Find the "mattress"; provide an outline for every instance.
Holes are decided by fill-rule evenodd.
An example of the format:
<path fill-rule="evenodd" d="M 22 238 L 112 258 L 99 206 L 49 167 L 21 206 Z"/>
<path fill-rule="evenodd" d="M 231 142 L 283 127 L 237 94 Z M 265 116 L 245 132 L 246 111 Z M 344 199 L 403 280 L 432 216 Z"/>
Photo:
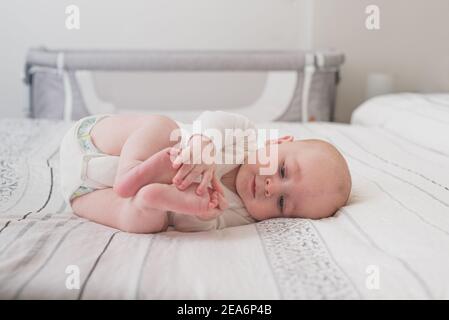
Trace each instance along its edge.
<path fill-rule="evenodd" d="M 145 235 L 131 234 L 93 223 L 74 215 L 65 204 L 59 190 L 58 144 L 71 123 L 50 120 L 0 119 L 0 293 L 3 299 L 241 299 L 449 299 L 449 156 L 412 141 L 408 137 L 375 125 L 315 123 L 260 123 L 258 127 L 279 129 L 280 134 L 291 134 L 300 139 L 317 138 L 328 140 L 335 144 L 348 160 L 353 179 L 353 190 L 348 204 L 333 217 L 315 221 L 303 219 L 273 219 L 254 224 L 206 232 L 191 233 L 169 232 Z"/>

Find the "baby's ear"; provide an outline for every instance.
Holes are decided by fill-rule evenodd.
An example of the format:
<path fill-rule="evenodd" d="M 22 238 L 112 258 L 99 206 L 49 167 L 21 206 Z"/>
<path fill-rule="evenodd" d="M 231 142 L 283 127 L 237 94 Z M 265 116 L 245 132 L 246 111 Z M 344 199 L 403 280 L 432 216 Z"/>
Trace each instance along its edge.
<path fill-rule="evenodd" d="M 288 135 L 275 139 L 267 140 L 267 144 L 281 144 L 285 142 L 290 142 L 294 140 L 294 137 L 290 135 Z"/>

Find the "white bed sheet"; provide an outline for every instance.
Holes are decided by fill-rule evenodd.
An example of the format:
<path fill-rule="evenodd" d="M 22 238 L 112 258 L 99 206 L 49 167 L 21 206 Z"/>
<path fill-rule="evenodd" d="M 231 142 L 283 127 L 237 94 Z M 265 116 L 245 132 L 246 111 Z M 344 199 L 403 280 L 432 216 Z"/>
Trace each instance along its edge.
<path fill-rule="evenodd" d="M 277 219 L 250 225 L 209 232 L 193 233 L 170 232 L 153 235 L 138 235 L 125 233 L 78 218 L 68 211 L 59 192 L 58 143 L 69 124 L 46 120 L 4 119 L 0 121 L 0 179 L 0 298 L 130 299 L 332 299 L 449 298 L 449 158 L 382 129 L 333 124 L 266 123 L 259 127 L 279 128 L 281 134 L 292 134 L 299 138 L 322 138 L 332 141 L 348 159 L 353 178 L 353 191 L 348 205 L 331 218 L 318 221 L 295 219 Z M 68 266 L 76 266 L 80 272 L 80 289 L 66 288 Z"/>

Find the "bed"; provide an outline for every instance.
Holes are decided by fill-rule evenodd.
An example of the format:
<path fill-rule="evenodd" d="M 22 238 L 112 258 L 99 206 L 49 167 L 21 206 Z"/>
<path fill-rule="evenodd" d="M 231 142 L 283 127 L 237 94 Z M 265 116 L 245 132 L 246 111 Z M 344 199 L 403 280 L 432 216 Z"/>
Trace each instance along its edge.
<path fill-rule="evenodd" d="M 353 190 L 348 204 L 333 217 L 316 221 L 301 219 L 275 219 L 244 226 L 199 233 L 181 233 L 173 231 L 158 234 L 140 235 L 122 232 L 78 218 L 67 208 L 59 192 L 58 145 L 63 133 L 71 124 L 60 120 L 30 119 L 0 119 L 0 275 L 0 298 L 9 299 L 304 299 L 449 299 L 449 95 L 400 94 L 372 99 L 358 108 L 352 117 L 352 124 L 272 122 L 258 123 L 259 127 L 279 129 L 281 134 L 292 134 L 299 138 L 320 138 L 334 143 L 348 160 L 353 178 Z"/>

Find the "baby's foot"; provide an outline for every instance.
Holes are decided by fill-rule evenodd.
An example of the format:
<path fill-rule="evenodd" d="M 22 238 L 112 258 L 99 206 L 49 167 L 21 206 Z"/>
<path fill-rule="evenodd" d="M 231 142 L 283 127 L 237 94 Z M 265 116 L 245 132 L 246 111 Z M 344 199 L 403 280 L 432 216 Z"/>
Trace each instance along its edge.
<path fill-rule="evenodd" d="M 146 185 L 154 183 L 170 184 L 177 170 L 172 168 L 172 163 L 170 159 L 170 148 L 166 148 L 154 154 L 146 160 L 140 163 L 121 176 L 116 182 L 114 186 L 114 190 L 123 197 L 127 197 L 134 196 L 140 188 Z"/>
<path fill-rule="evenodd" d="M 208 191 L 201 195 L 196 194 L 196 189 L 199 185 L 195 183 L 182 191 L 178 190 L 174 185 L 172 185 L 174 194 L 172 194 L 176 196 L 171 203 L 173 206 L 174 212 L 187 214 L 195 216 L 203 220 L 208 220 L 216 217 L 222 213 L 219 207 L 219 193 L 209 188 L 208 187 Z"/>
<path fill-rule="evenodd" d="M 180 191 L 179 199 L 182 200 L 179 204 L 181 205 L 180 211 L 185 213 L 194 215 L 202 219 L 210 219 L 215 217 L 218 213 L 216 209 L 218 206 L 218 193 L 208 187 L 208 191 L 201 195 L 196 194 L 196 189 L 198 184 L 193 184 L 185 190 Z"/>

